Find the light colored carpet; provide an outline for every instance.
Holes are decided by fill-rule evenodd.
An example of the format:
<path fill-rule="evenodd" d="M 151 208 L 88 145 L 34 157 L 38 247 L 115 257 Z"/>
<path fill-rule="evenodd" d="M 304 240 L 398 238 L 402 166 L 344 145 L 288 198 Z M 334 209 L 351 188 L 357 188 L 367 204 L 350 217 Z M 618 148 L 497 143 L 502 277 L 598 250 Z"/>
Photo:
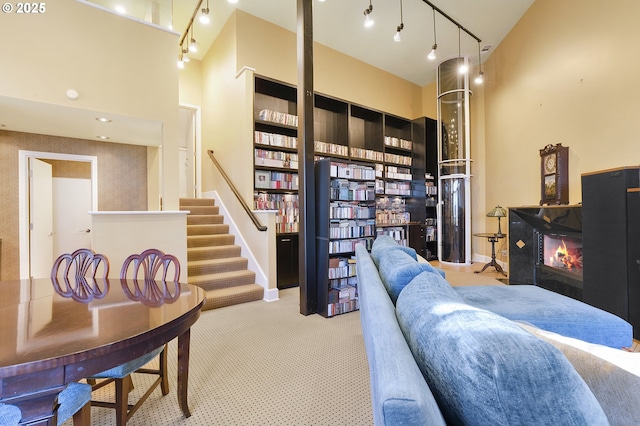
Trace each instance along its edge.
<path fill-rule="evenodd" d="M 202 312 L 201 317 L 192 328 L 189 385 L 189 405 L 193 416 L 184 419 L 177 402 L 176 385 L 176 346 L 173 341 L 169 346 L 169 373 L 171 389 L 169 395 L 162 397 L 158 388 L 132 418 L 127 425 L 328 425 L 369 425 L 373 423 L 371 408 L 368 367 L 358 311 L 326 319 L 318 315 L 304 316 L 299 313 L 299 288 L 280 291 L 280 300 L 273 302 L 258 301 Z M 92 407 L 92 425 L 115 425 L 114 412 L 109 409 Z M 134 375 L 136 388 L 130 402 L 134 402 L 136 392 L 143 392 L 144 375 Z M 99 397 L 111 397 L 112 386 L 107 386 Z"/>

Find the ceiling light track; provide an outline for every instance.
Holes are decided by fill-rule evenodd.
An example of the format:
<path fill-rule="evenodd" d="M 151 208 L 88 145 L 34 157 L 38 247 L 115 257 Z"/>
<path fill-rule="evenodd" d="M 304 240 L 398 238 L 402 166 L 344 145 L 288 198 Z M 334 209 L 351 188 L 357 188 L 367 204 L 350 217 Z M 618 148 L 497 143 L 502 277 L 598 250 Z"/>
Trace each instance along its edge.
<path fill-rule="evenodd" d="M 482 41 L 481 39 L 468 30 L 454 19 L 440 9 L 428 0 L 421 0 L 425 3 L 455 25 L 461 30 L 463 31 L 473 38 L 479 43 Z"/>

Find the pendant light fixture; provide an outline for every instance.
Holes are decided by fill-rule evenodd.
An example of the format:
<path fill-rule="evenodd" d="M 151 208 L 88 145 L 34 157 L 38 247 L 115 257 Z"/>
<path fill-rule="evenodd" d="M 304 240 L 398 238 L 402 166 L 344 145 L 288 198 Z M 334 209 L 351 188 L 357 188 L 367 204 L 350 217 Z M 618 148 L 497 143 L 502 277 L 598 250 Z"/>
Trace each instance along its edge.
<path fill-rule="evenodd" d="M 369 7 L 364 10 L 364 17 L 365 15 L 364 25 L 367 29 L 373 26 L 374 22 L 370 15 L 372 12 L 373 8 L 372 4 L 372 0 L 370 0 L 370 4 Z"/>
<path fill-rule="evenodd" d="M 403 0 L 400 0 L 400 14 L 401 20 L 400 25 L 397 26 L 397 30 L 393 38 L 394 42 L 400 42 L 402 41 L 401 32 L 402 31 L 404 27 L 403 20 Z"/>
<path fill-rule="evenodd" d="M 199 19 L 199 21 L 203 24 L 208 25 L 210 22 L 209 9 L 208 0 L 207 0 L 207 4 L 206 7 L 201 9 L 201 13 Z"/>
<path fill-rule="evenodd" d="M 436 9 L 432 8 L 433 22 L 433 26 L 434 38 L 433 36 L 434 43 L 433 43 L 431 52 L 426 57 L 430 60 L 435 60 L 436 58 L 437 43 L 436 32 L 436 27 L 435 10 Z"/>
<path fill-rule="evenodd" d="M 474 82 L 479 85 L 484 83 L 483 82 L 483 74 L 481 63 L 481 53 L 480 42 L 478 42 L 478 74 L 475 79 Z"/>

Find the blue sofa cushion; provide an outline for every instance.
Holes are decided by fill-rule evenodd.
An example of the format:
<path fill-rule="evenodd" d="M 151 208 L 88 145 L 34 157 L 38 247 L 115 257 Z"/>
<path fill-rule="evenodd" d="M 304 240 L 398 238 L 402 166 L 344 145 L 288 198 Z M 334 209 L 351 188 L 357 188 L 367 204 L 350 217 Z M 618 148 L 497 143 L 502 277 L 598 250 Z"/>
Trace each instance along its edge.
<path fill-rule="evenodd" d="M 445 425 L 444 420 L 432 394 L 414 360 L 396 320 L 394 307 L 379 277 L 378 272 L 370 256 L 362 244 L 357 244 L 356 249 L 356 263 L 360 303 L 360 317 L 367 356 L 369 363 L 372 403 L 374 423 L 379 426 L 413 425 L 417 426 L 430 425 Z"/>
<path fill-rule="evenodd" d="M 92 387 L 87 384 L 74 382 L 70 382 L 67 386 L 58 396 L 58 401 L 60 405 L 58 412 L 57 424 L 60 425 L 70 418 L 84 406 L 91 401 L 91 397 Z"/>
<path fill-rule="evenodd" d="M 496 313 L 511 320 L 527 322 L 539 328 L 556 333 L 588 342 L 617 348 L 630 347 L 633 341 L 633 335 L 632 326 L 624 320 L 610 313 L 576 300 L 533 285 L 514 285 L 510 286 L 474 286 L 454 287 L 467 304 Z"/>
<path fill-rule="evenodd" d="M 379 266 L 379 262 L 380 258 L 384 256 L 387 250 L 391 249 L 394 250 L 399 250 L 407 254 L 413 258 L 413 260 L 417 260 L 417 255 L 416 250 L 410 247 L 402 246 L 396 242 L 393 238 L 387 235 L 380 235 L 375 239 L 371 249 L 371 256 L 376 266 Z"/>
<path fill-rule="evenodd" d="M 404 289 L 397 300 L 396 313 L 401 328 L 412 352 L 448 424 L 487 425 L 607 425 L 608 420 L 597 400 L 586 384 L 558 349 L 526 332 L 512 321 L 493 313 L 463 303 L 455 290 L 449 292 L 436 282 L 424 283 L 427 274 L 420 274 Z"/>
<path fill-rule="evenodd" d="M 427 262 L 418 262 L 402 251 L 398 250 L 386 250 L 379 260 L 379 272 L 383 283 L 393 303 L 395 304 L 397 297 L 405 286 L 416 276 L 421 273 L 427 271 L 439 275 L 443 277 L 443 272 L 441 272 Z"/>
<path fill-rule="evenodd" d="M 11 405 L 0 403 L 0 425 L 13 426 L 17 426 L 20 421 L 22 416 L 19 408 L 13 405 Z"/>

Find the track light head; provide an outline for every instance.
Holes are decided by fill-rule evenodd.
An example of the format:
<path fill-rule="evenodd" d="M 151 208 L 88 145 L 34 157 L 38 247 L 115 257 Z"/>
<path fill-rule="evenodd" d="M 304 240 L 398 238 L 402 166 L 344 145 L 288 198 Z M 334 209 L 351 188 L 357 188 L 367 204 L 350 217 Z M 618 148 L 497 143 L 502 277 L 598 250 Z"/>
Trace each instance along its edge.
<path fill-rule="evenodd" d="M 193 53 L 197 52 L 198 48 L 198 46 L 196 40 L 192 37 L 190 41 L 190 43 L 188 49 L 189 52 Z"/>
<path fill-rule="evenodd" d="M 434 60 L 436 59 L 436 55 L 437 45 L 435 42 L 432 46 L 432 50 L 431 51 L 427 56 L 428 59 L 430 60 Z"/>
<path fill-rule="evenodd" d="M 368 28 L 373 26 L 374 22 L 370 15 L 372 13 L 373 7 L 371 3 L 370 4 L 364 11 L 365 20 L 364 22 L 364 26 Z"/>
<path fill-rule="evenodd" d="M 400 42 L 402 41 L 401 32 L 402 31 L 404 27 L 403 23 L 402 23 L 398 26 L 397 27 L 397 31 L 392 39 L 396 42 Z"/>
<path fill-rule="evenodd" d="M 202 8 L 199 20 L 202 24 L 208 25 L 210 23 L 209 8 Z"/>

